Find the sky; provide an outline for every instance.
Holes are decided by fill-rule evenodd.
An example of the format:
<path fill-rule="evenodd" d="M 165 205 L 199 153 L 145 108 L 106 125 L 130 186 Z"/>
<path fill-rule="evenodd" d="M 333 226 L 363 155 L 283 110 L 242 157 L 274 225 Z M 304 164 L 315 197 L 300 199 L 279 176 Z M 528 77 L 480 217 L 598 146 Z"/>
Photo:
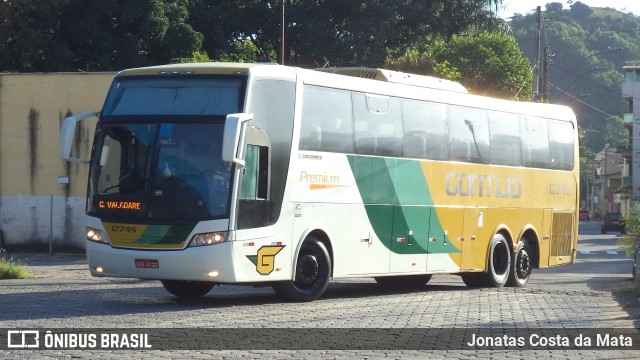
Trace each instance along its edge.
<path fill-rule="evenodd" d="M 544 12 L 545 8 L 545 4 L 553 2 L 558 2 L 562 4 L 565 9 L 570 8 L 566 0 L 503 0 L 503 9 L 499 10 L 499 16 L 503 18 L 507 18 L 511 16 L 515 13 L 526 14 L 535 11 L 536 7 L 539 5 Z M 631 12 L 635 15 L 640 15 L 640 0 L 578 0 L 581 2 L 591 7 L 610 7 L 625 12 Z"/>

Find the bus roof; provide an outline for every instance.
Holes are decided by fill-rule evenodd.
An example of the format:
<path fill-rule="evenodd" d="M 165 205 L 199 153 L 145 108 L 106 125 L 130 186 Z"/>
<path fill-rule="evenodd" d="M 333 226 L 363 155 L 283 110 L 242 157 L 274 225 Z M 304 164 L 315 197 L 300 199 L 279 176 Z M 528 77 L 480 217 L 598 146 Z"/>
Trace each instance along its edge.
<path fill-rule="evenodd" d="M 210 74 L 233 75 L 246 75 L 251 67 L 266 65 L 272 65 L 277 66 L 277 64 L 257 63 L 238 63 L 204 62 L 202 63 L 193 63 L 171 64 L 122 70 L 116 75 L 121 76 L 141 75 L 143 76 L 181 74 Z"/>
<path fill-rule="evenodd" d="M 456 92 L 461 93 L 468 93 L 467 89 L 459 83 L 430 76 L 418 75 L 383 69 L 375 68 L 351 67 L 335 68 L 315 69 L 320 71 L 349 76 L 371 79 L 388 82 Z M 154 75 L 187 74 L 191 73 L 196 74 L 248 74 L 250 67 L 261 66 L 278 65 L 269 63 L 236 63 L 206 62 L 204 63 L 194 63 L 174 64 L 137 68 L 124 70 L 119 72 L 117 76 L 144 75 L 150 76 Z"/>
<path fill-rule="evenodd" d="M 351 67 L 340 68 L 308 69 L 297 68 L 270 63 L 237 63 L 206 62 L 196 63 L 173 64 L 130 69 L 119 71 L 118 76 L 130 76 L 135 75 L 142 76 L 192 74 L 248 75 L 251 69 L 261 73 L 265 71 L 270 72 L 267 68 L 279 69 L 279 72 L 293 69 L 307 81 L 313 84 L 332 86 L 336 85 L 334 76 L 347 76 L 360 78 L 362 82 L 341 83 L 347 88 L 356 89 L 367 88 L 371 91 L 378 91 L 388 94 L 390 90 L 383 82 L 398 84 L 393 88 L 410 97 L 423 98 L 428 97 L 431 101 L 444 102 L 481 108 L 494 109 L 526 115 L 536 115 L 546 117 L 557 117 L 568 119 L 575 123 L 575 116 L 570 108 L 560 105 L 535 103 L 500 99 L 470 94 L 461 84 L 448 80 L 427 76 L 412 74 L 377 68 Z M 414 86 L 413 90 L 406 88 L 401 90 L 402 85 Z M 375 79 L 376 85 L 364 83 Z M 451 92 L 461 94 L 451 98 Z M 323 76 L 324 72 L 328 77 Z"/>
<path fill-rule="evenodd" d="M 319 71 L 328 72 L 337 74 L 389 82 L 417 86 L 427 88 L 451 91 L 461 93 L 468 93 L 467 89 L 459 83 L 444 79 L 428 76 L 413 74 L 378 68 L 346 67 L 342 68 L 329 68 L 315 69 Z"/>

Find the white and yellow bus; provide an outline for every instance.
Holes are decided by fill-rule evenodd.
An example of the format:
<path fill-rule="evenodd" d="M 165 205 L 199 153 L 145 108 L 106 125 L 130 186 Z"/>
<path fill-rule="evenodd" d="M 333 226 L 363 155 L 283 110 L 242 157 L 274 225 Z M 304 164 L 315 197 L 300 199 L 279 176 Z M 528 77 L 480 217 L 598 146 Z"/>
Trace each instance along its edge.
<path fill-rule="evenodd" d="M 384 70 L 347 68 L 321 71 L 262 64 L 203 63 L 172 65 L 126 70 L 116 75 L 101 112 L 79 114 L 66 119 L 61 130 L 60 151 L 65 160 L 78 161 L 71 152 L 77 122 L 96 115 L 98 119 L 90 165 L 87 206 L 86 250 L 92 276 L 157 279 L 175 296 L 203 296 L 217 284 L 272 285 L 278 294 L 295 301 L 310 301 L 322 295 L 331 278 L 372 277 L 380 284 L 422 286 L 436 273 L 459 274 L 467 286 L 525 286 L 533 269 L 571 263 L 576 257 L 579 174 L 577 122 L 570 108 L 555 105 L 507 101 L 471 95 L 458 83 Z"/>

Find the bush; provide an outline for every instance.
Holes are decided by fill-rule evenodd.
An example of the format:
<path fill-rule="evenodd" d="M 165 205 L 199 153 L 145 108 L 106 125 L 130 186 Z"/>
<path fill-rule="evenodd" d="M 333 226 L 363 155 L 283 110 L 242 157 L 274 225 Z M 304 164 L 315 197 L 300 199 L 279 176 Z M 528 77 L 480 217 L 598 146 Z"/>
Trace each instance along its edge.
<path fill-rule="evenodd" d="M 9 257 L 3 254 L 0 254 L 0 280 L 5 279 L 17 279 L 30 278 L 31 276 L 23 265 L 20 265 L 19 262 L 12 257 Z"/>
<path fill-rule="evenodd" d="M 627 256 L 629 256 L 634 249 L 638 246 L 638 240 L 640 237 L 640 204 L 638 204 L 629 209 L 627 213 L 624 216 L 626 223 L 626 232 L 625 236 L 619 239 L 618 242 L 619 246 L 625 250 Z"/>

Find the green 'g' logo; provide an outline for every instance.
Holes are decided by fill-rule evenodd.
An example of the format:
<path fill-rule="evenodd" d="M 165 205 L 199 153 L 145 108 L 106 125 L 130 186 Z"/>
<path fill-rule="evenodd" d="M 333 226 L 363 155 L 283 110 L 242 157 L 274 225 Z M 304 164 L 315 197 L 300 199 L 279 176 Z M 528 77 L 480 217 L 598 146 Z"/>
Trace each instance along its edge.
<path fill-rule="evenodd" d="M 263 246 L 258 250 L 257 255 L 248 255 L 247 257 L 252 263 L 256 265 L 256 269 L 259 274 L 264 275 L 268 275 L 274 270 L 275 262 L 275 256 L 286 246 Z"/>

